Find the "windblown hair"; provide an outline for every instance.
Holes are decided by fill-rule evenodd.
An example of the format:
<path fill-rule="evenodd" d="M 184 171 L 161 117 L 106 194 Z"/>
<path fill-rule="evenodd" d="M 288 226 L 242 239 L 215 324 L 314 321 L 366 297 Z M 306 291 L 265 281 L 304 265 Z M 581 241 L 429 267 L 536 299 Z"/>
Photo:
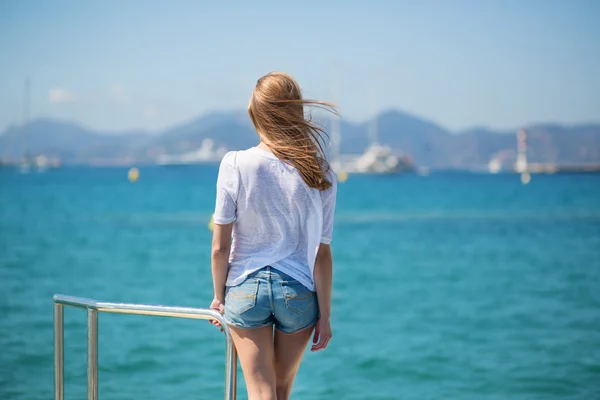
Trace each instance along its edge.
<path fill-rule="evenodd" d="M 290 75 L 280 72 L 272 72 L 262 77 L 258 80 L 250 100 L 248 111 L 250 117 L 261 139 L 280 160 L 294 167 L 298 170 L 306 184 L 310 187 L 322 190 L 328 189 L 333 184 L 327 179 L 326 174 L 330 168 L 324 152 L 326 134 L 323 128 L 304 115 L 304 106 L 310 106 L 338 114 L 333 104 L 314 100 L 304 100 L 299 85 Z"/>

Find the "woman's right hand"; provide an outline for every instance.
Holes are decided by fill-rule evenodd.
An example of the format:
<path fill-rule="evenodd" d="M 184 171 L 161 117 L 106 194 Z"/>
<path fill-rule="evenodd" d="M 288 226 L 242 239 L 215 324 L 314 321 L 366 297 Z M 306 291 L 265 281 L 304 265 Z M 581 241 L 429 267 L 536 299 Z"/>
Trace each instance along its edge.
<path fill-rule="evenodd" d="M 322 350 L 326 348 L 330 339 L 331 339 L 332 335 L 330 326 L 330 322 L 329 318 L 324 318 L 320 317 L 317 322 L 314 329 L 313 342 L 311 349 L 313 352 Z"/>
<path fill-rule="evenodd" d="M 214 298 L 212 302 L 211 301 L 210 309 L 219 312 L 220 314 L 224 314 L 224 301 L 222 301 L 216 298 Z M 210 320 L 210 323 L 216 326 L 221 328 L 221 332 L 223 330 L 220 323 L 216 320 Z"/>

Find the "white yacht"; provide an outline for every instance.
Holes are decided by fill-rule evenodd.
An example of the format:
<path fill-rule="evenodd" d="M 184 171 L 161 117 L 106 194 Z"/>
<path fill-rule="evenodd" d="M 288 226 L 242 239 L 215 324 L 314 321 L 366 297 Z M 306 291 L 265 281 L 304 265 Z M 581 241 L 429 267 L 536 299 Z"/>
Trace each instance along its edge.
<path fill-rule="evenodd" d="M 347 173 L 367 173 L 384 174 L 402 172 L 412 169 L 412 164 L 408 159 L 396 155 L 391 148 L 377 143 L 373 143 L 366 149 L 364 153 L 347 162 L 344 167 Z"/>
<path fill-rule="evenodd" d="M 226 147 L 220 147 L 215 150 L 214 147 L 214 142 L 210 139 L 204 139 L 200 148 L 180 154 L 164 154 L 157 157 L 156 162 L 159 165 L 168 166 L 181 165 L 204 164 L 219 163 L 227 152 Z"/>
<path fill-rule="evenodd" d="M 369 135 L 371 143 L 362 154 L 345 155 L 341 155 L 339 151 L 341 136 L 339 129 L 339 121 L 335 120 L 332 131 L 333 155 L 331 165 L 334 170 L 337 174 L 357 173 L 380 174 L 390 174 L 403 172 L 414 171 L 415 167 L 410 157 L 396 154 L 391 147 L 378 143 L 377 138 L 377 122 L 375 117 L 369 128 Z"/>

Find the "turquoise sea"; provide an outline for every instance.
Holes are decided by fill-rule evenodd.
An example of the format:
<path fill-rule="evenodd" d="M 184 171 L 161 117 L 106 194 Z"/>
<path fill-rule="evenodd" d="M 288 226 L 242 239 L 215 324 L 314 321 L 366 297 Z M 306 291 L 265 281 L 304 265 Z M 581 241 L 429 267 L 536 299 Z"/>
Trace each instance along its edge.
<path fill-rule="evenodd" d="M 334 241 L 333 338 L 327 351 L 306 354 L 291 397 L 298 400 L 327 399 L 524 399 L 600 399 L 600 175 L 568 174 L 534 177 L 529 185 L 522 185 L 517 175 L 482 175 L 462 173 L 433 173 L 429 176 L 353 176 L 339 188 Z M 0 400 L 53 398 L 53 294 L 59 293 L 110 301 L 206 307 L 211 299 L 209 220 L 214 202 L 216 165 L 184 168 L 142 167 L 138 183 L 127 182 L 127 168 L 72 168 L 29 174 L 0 170 Z M 224 363 L 224 336 L 207 322 L 154 317 L 101 314 L 99 318 L 99 395 L 101 399 L 222 399 Z M 65 308 L 65 399 L 85 399 L 86 371 L 86 312 Z M 244 383 L 240 379 L 238 399 L 246 399 Z"/>

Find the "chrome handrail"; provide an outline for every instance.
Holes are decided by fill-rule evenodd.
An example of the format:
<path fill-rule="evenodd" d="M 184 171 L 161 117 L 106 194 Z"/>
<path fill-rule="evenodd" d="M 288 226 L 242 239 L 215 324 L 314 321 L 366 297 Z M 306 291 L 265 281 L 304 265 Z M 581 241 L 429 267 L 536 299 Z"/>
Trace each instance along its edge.
<path fill-rule="evenodd" d="M 87 331 L 87 400 L 98 400 L 98 312 L 161 316 L 192 319 L 216 320 L 220 323 L 226 338 L 225 383 L 225 400 L 236 400 L 236 390 L 237 356 L 229 328 L 221 314 L 213 310 L 196 308 L 102 302 L 90 299 L 67 296 L 58 294 L 53 296 L 54 302 L 54 376 L 55 400 L 64 400 L 64 339 L 63 306 L 69 306 L 87 309 L 88 316 Z"/>

